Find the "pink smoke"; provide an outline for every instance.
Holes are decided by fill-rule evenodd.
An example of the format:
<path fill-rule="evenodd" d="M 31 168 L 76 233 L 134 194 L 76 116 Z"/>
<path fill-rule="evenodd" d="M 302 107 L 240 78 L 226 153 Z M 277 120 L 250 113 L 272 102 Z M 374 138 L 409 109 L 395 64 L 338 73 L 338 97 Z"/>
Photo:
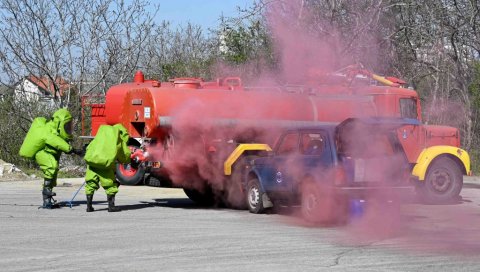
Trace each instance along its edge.
<path fill-rule="evenodd" d="M 197 99 L 191 99 L 173 113 L 173 133 L 176 138 L 174 152 L 169 159 L 168 169 L 170 177 L 175 185 L 192 187 L 201 190 L 206 183 L 217 191 L 229 191 L 231 184 L 227 183 L 226 178 L 223 173 L 222 163 L 235 147 L 237 141 L 257 142 L 273 144 L 280 131 L 274 129 L 239 125 L 220 128 L 207 120 L 224 117 L 233 118 L 235 113 L 254 120 L 266 112 L 279 111 L 301 111 L 303 108 L 272 108 L 270 104 L 278 95 L 274 92 L 263 97 L 264 101 L 262 108 L 254 108 L 246 99 L 224 102 L 210 103 Z M 479 218 L 471 209 L 459 211 L 458 206 L 421 206 L 394 194 L 384 198 L 382 191 L 367 197 L 362 215 L 355 218 L 350 216 L 347 209 L 338 209 L 336 196 L 331 195 L 326 204 L 326 213 L 319 215 L 328 217 L 333 213 L 346 213 L 347 227 L 341 228 L 342 232 L 336 242 L 352 244 L 362 244 L 369 241 L 400 239 L 402 246 L 420 252 L 458 252 L 479 253 L 480 238 L 475 232 L 480 225 Z M 281 71 L 265 71 L 257 76 L 254 82 L 244 83 L 259 86 L 276 86 L 277 82 L 302 83 L 309 81 L 312 75 L 322 75 L 336 70 L 345 60 L 336 55 L 335 47 L 341 42 L 333 38 L 328 41 L 317 38 L 302 26 L 301 19 L 310 16 L 307 11 L 302 9 L 299 1 L 279 1 L 269 6 L 266 16 L 281 63 Z M 378 160 L 366 166 L 366 171 L 377 175 L 376 179 L 384 179 L 387 183 L 396 176 L 389 169 L 395 169 L 396 160 Z M 371 133 L 350 135 L 357 140 L 363 139 L 366 144 L 353 147 L 360 150 L 354 151 L 367 156 L 382 149 L 382 140 L 374 140 L 375 131 Z M 238 67 L 227 67 L 218 64 L 218 75 L 228 75 L 233 71 L 239 71 Z M 295 173 L 301 171 L 295 163 L 291 163 L 287 165 L 289 172 Z M 292 217 L 286 221 L 298 223 L 295 211 Z M 335 30 L 330 27 L 329 30 L 334 37 Z M 191 90 L 201 92 L 210 90 Z M 326 224 L 319 227 L 332 225 Z"/>

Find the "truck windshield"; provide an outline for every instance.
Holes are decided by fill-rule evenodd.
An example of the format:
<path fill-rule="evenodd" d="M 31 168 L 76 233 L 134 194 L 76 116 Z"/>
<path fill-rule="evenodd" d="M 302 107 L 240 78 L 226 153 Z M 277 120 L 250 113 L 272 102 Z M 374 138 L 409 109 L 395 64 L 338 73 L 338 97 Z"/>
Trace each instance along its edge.
<path fill-rule="evenodd" d="M 417 100 L 413 98 L 402 98 L 399 100 L 400 104 L 400 114 L 402 118 L 407 118 L 418 119 L 417 112 Z"/>

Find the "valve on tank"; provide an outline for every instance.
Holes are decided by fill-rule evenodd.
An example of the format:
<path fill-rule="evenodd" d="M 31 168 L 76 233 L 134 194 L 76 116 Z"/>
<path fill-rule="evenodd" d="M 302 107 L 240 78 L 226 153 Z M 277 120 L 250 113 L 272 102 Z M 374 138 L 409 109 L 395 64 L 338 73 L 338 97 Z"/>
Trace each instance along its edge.
<path fill-rule="evenodd" d="M 172 80 L 175 87 L 176 88 L 198 89 L 199 89 L 203 80 L 200 78 L 176 78 Z"/>
<path fill-rule="evenodd" d="M 134 80 L 132 80 L 136 83 L 143 83 L 144 81 L 144 75 L 142 71 L 140 70 L 139 70 L 135 73 L 134 78 Z"/>

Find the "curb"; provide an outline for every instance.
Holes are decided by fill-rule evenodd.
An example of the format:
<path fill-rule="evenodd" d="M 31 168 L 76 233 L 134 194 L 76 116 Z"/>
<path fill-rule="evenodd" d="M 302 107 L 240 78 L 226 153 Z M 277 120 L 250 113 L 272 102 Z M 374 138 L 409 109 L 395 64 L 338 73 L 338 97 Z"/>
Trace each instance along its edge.
<path fill-rule="evenodd" d="M 480 176 L 464 176 L 464 183 L 476 184 L 480 184 Z"/>

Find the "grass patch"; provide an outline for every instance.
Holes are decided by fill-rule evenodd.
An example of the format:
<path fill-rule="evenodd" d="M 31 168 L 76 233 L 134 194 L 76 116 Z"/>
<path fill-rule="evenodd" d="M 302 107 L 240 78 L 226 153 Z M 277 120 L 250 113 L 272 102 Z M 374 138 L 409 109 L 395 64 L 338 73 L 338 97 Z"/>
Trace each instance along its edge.
<path fill-rule="evenodd" d="M 77 170 L 65 171 L 60 170 L 58 173 L 57 178 L 80 178 L 85 176 L 85 173 L 86 172 Z M 35 175 L 38 178 L 43 178 L 43 174 L 41 170 L 39 169 L 25 168 L 27 169 L 21 169 L 23 172 L 29 176 Z"/>
<path fill-rule="evenodd" d="M 478 175 L 480 172 L 480 152 L 476 150 L 471 150 L 473 151 L 469 152 L 471 163 L 471 169 L 473 173 L 473 175 Z"/>

